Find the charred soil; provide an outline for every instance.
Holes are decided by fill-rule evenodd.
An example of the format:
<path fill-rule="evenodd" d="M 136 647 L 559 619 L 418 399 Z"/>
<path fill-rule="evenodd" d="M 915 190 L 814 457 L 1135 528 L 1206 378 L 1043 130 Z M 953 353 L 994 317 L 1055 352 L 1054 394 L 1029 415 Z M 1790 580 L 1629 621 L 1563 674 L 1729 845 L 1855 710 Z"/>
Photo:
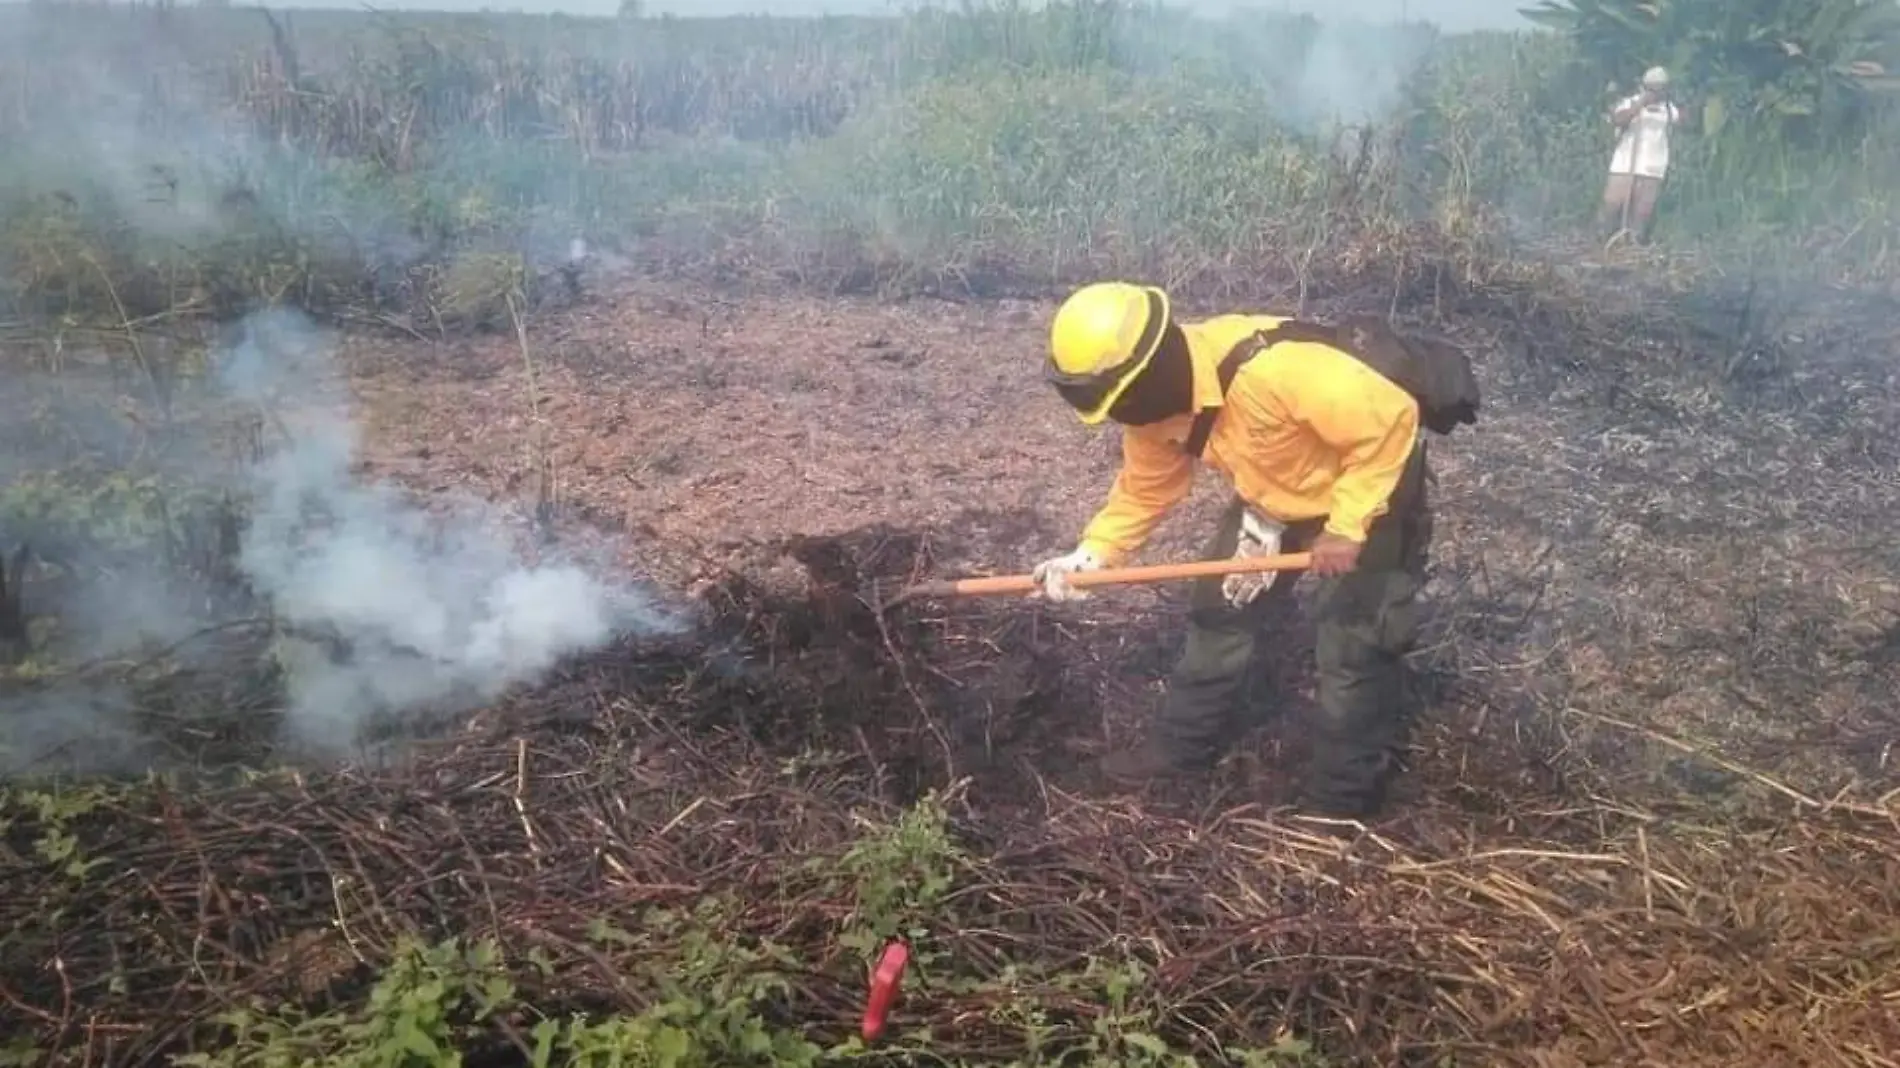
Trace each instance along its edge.
<path fill-rule="evenodd" d="M 1487 292 L 1441 310 L 1479 360 L 1490 406 L 1476 429 L 1435 443 L 1437 524 L 1429 643 L 1417 656 L 1428 699 L 1403 797 L 1376 826 L 1327 828 L 1279 810 L 1300 770 L 1311 636 L 1291 617 L 1254 701 L 1261 725 L 1207 778 L 1130 795 L 1095 778 L 1092 757 L 1140 729 L 1179 641 L 1182 589 L 1121 590 L 1063 610 L 1023 602 L 915 603 L 880 614 L 865 595 L 919 577 L 1020 569 L 1068 544 L 1113 476 L 1116 443 L 1078 428 L 1035 380 L 1043 305 L 707 297 L 638 285 L 535 326 L 533 398 L 512 338 L 424 350 L 356 337 L 346 354 L 371 426 L 366 469 L 425 491 L 456 486 L 540 507 L 557 533 L 694 597 L 702 620 L 687 638 L 633 641 L 585 659 L 385 768 L 318 771 L 207 790 L 137 792 L 74 822 L 82 851 L 105 864 L 83 881 L 33 853 L 30 819 L 9 831 L 0 1014 L 80 1062 L 140 1064 L 201 1039 L 212 1013 L 252 999 L 322 1004 L 365 976 L 405 934 L 487 936 L 546 965 L 520 971 L 542 1007 L 642 1008 L 655 993 L 636 978 L 680 948 L 663 929 L 608 947 L 589 935 L 598 920 L 720 896 L 736 904 L 724 928 L 789 946 L 799 966 L 775 1013 L 830 1039 L 852 1028 L 868 962 L 837 936 L 866 906 L 812 866 L 848 855 L 863 827 L 922 800 L 943 805 L 966 859 L 919 944 L 948 963 L 908 993 L 893 1027 L 946 1057 L 1009 1060 L 1023 1045 L 996 984 L 1009 966 L 1045 1012 L 1051 1042 L 1081 1041 L 1107 1005 L 1052 986 L 1054 971 L 1085 958 L 1141 959 L 1153 973 L 1141 996 L 1167 1039 L 1210 1060 L 1297 1032 L 1337 1064 L 1882 1064 L 1900 1044 L 1900 835 L 1894 822 L 1899 552 L 1889 518 L 1900 513 L 1892 320 L 1838 296 L 1765 334 L 1736 330 L 1721 307 L 1689 315 Z M 1221 495 L 1204 484 L 1150 554 L 1192 557 Z"/>

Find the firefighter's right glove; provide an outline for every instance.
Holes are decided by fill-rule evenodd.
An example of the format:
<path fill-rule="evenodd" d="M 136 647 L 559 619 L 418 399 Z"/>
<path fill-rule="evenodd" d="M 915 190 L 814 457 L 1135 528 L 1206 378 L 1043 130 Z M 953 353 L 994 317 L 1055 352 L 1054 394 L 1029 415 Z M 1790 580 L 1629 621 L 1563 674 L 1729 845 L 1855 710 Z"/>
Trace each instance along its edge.
<path fill-rule="evenodd" d="M 1279 553 L 1285 525 L 1258 515 L 1250 509 L 1244 511 L 1234 558 L 1245 559 Z M 1236 609 L 1244 609 L 1276 582 L 1280 576 L 1280 572 L 1256 571 L 1228 575 L 1223 580 L 1222 591 L 1231 606 Z"/>
<path fill-rule="evenodd" d="M 1037 584 L 1039 595 L 1053 602 L 1077 601 L 1088 597 L 1087 592 L 1070 585 L 1068 578 L 1078 572 L 1099 570 L 1102 562 L 1092 553 L 1080 547 L 1068 554 L 1044 561 L 1035 566 L 1031 573 L 1032 580 Z"/>

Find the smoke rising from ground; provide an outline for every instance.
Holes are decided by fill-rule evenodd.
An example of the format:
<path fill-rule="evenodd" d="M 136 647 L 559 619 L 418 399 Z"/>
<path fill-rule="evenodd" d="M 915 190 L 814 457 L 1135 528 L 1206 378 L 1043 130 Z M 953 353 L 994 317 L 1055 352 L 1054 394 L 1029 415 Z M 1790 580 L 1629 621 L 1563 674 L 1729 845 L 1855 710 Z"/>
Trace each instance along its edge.
<path fill-rule="evenodd" d="M 394 484 L 358 482 L 350 471 L 357 435 L 328 362 L 329 344 L 294 312 L 272 311 L 248 319 L 218 376 L 235 398 L 277 410 L 287 397 L 321 386 L 325 404 L 305 413 L 290 445 L 271 454 L 250 473 L 254 510 L 243 538 L 240 567 L 257 592 L 265 596 L 290 633 L 280 644 L 290 703 L 288 726 L 300 740 L 330 750 L 346 746 L 366 716 L 375 712 L 491 700 L 511 685 L 536 680 L 565 656 L 600 648 L 622 632 L 665 632 L 676 625 L 639 594 L 570 564 L 526 565 L 508 541 L 504 517 L 485 501 L 462 499 L 445 519 L 423 512 Z"/>
<path fill-rule="evenodd" d="M 156 412 L 127 413 L 114 385 L 98 384 L 99 404 L 57 401 L 58 439 L 82 439 L 92 477 L 139 479 L 147 467 L 247 502 L 236 567 L 274 621 L 271 651 L 285 690 L 281 740 L 321 756 L 346 755 L 364 726 L 409 713 L 464 710 L 542 676 L 564 657 L 601 647 L 620 635 L 676 629 L 643 594 L 573 563 L 523 561 L 504 511 L 480 500 L 431 498 L 427 512 L 394 485 L 359 481 L 351 470 L 359 437 L 331 339 L 294 311 L 256 312 L 208 353 L 210 402 L 265 411 L 270 449 L 235 469 L 220 431 L 186 420 L 153 434 Z M 358 182 L 337 195 L 297 198 L 323 169 L 298 146 L 260 139 L 240 119 L 175 82 L 160 100 L 139 77 L 90 55 L 64 72 L 68 92 L 37 92 L 33 122 L 0 135 L 31 193 L 71 189 L 79 199 L 38 205 L 19 217 L 41 226 L 53 211 L 116 221 L 125 250 L 167 253 L 252 241 L 261 230 L 294 235 L 302 248 L 343 249 L 370 264 L 415 258 L 419 247 L 387 187 Z M 180 585 L 169 560 L 106 558 L 89 546 L 67 548 L 67 581 L 35 587 L 31 614 L 60 621 L 47 652 L 56 663 L 138 661 L 165 647 L 181 662 L 212 655 L 190 636 L 231 620 Z M 17 688 L 0 700 L 0 773 L 49 767 L 106 772 L 137 768 L 152 757 L 138 722 L 136 685 L 99 670 L 82 682 Z M 34 543 L 45 560 L 111 516 L 41 524 L 28 518 L 0 535 Z M 53 380 L 8 369 L 0 394 L 9 410 L 37 410 L 81 379 Z M 79 52 L 87 44 L 60 36 L 70 24 L 16 12 L 41 48 Z M 56 472 L 69 457 L 17 454 L 11 445 L 0 466 L 7 478 Z M 27 57 L 25 34 L 0 47 L 0 65 Z M 246 287 L 270 276 L 262 259 L 236 280 Z M 54 494 L 84 495 L 87 482 L 58 485 Z M 261 198 L 232 200 L 231 191 L 262 192 Z M 136 385 L 127 390 L 136 406 L 148 400 Z"/>
<path fill-rule="evenodd" d="M 273 655 L 282 674 L 285 710 L 279 735 L 296 751 L 323 757 L 346 757 L 370 721 L 419 711 L 454 712 L 492 700 L 514 685 L 534 683 L 567 656 L 598 649 L 622 635 L 667 633 L 683 626 L 635 589 L 571 563 L 529 563 L 517 552 L 504 511 L 483 501 L 463 498 L 426 510 L 393 484 L 362 481 L 351 470 L 359 438 L 329 338 L 294 311 L 267 310 L 242 321 L 216 361 L 215 384 L 227 399 L 259 408 L 289 433 L 231 485 L 250 504 L 236 566 L 274 618 Z M 64 766 L 106 771 L 135 761 L 141 747 L 126 726 L 127 696 L 116 685 L 86 685 L 41 691 L 0 704 L 0 770 L 30 768 L 47 753 Z M 133 576 L 143 596 L 121 603 L 115 647 L 93 650 L 101 655 L 129 654 L 151 642 L 175 640 L 187 606 L 151 595 L 164 584 Z"/>
<path fill-rule="evenodd" d="M 1283 115 L 1295 126 L 1319 133 L 1342 127 L 1360 127 L 1379 124 L 1391 117 L 1403 101 L 1406 83 L 1425 61 L 1428 37 L 1420 32 L 1329 19 L 1320 22 L 1294 81 L 1292 99 L 1278 102 Z"/>
<path fill-rule="evenodd" d="M 289 429 L 260 461 L 236 471 L 213 471 L 209 440 L 188 451 L 191 473 L 242 495 L 251 505 L 236 566 L 281 624 L 272 648 L 286 687 L 285 739 L 324 753 L 346 752 L 362 727 L 383 714 L 468 707 L 540 676 L 565 656 L 598 647 L 624 631 L 652 631 L 669 625 L 641 596 L 573 565 L 524 563 L 511 546 L 504 517 L 481 501 L 457 501 L 449 518 L 423 512 L 392 485 L 365 484 L 352 475 L 357 433 L 328 338 L 294 313 L 273 311 L 249 318 L 213 356 L 213 385 L 227 399 L 262 408 Z M 391 180 L 346 181 L 315 157 L 316 146 L 257 135 L 233 101 L 194 80 L 147 78 L 65 20 L 28 12 L 5 54 L 73 53 L 57 87 L 38 84 L 21 108 L 12 163 L 31 175 L 33 190 L 73 189 L 83 204 L 73 214 L 116 219 L 132 260 L 149 250 L 212 249 L 239 265 L 227 281 L 254 288 L 271 273 L 259 236 L 294 235 L 286 246 L 376 267 L 420 261 L 427 241 L 401 223 L 411 212 Z M 1313 130 L 1376 121 L 1388 115 L 1417 59 L 1399 33 L 1378 27 L 1321 25 L 1304 59 L 1260 63 L 1290 90 L 1262 94 L 1261 109 Z M 91 658 L 183 640 L 205 625 L 156 566 L 66 598 L 59 606 Z M 1 767 L 85 736 L 83 755 L 98 765 L 129 765 L 124 746 L 98 747 L 102 730 L 122 739 L 133 695 L 90 683 L 85 689 L 41 692 L 0 709 Z M 538 210 L 558 198 L 565 171 L 510 174 L 512 192 L 538 207 L 530 229 L 567 233 Z M 136 62 L 185 66 L 198 52 L 184 36 L 168 45 L 142 44 Z M 455 212 L 484 198 L 461 196 L 444 166 L 422 184 Z M 166 291 L 132 314 L 161 314 L 178 294 Z M 188 36 L 188 30 L 154 19 L 153 30 Z"/>

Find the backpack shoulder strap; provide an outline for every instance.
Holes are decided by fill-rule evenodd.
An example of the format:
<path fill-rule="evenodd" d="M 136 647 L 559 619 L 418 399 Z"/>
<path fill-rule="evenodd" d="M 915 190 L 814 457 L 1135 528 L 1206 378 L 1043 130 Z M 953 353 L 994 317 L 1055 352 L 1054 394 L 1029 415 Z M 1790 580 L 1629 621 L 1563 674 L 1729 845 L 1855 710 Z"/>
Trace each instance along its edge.
<path fill-rule="evenodd" d="M 1270 330 L 1256 332 L 1233 347 L 1218 365 L 1218 378 L 1221 394 L 1225 396 L 1238 373 L 1245 364 L 1280 340 L 1281 326 Z M 1197 411 L 1188 436 L 1181 447 L 1190 456 L 1198 460 L 1204 451 L 1215 422 L 1222 409 L 1217 406 Z"/>

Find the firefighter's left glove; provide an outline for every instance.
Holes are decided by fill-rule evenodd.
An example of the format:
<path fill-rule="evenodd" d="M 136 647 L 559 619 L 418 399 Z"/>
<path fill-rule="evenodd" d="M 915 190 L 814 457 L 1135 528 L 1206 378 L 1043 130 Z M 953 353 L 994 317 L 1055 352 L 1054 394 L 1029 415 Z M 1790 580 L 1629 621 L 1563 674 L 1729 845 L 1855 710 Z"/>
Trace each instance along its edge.
<path fill-rule="evenodd" d="M 1280 550 L 1285 529 L 1283 524 L 1260 516 L 1250 509 L 1243 511 L 1234 559 L 1242 559 L 1277 554 Z M 1223 580 L 1222 591 L 1228 602 L 1234 609 L 1244 609 L 1265 592 L 1280 578 L 1281 572 L 1256 571 L 1228 575 Z"/>
<path fill-rule="evenodd" d="M 1101 567 L 1101 560 L 1086 549 L 1078 548 L 1068 554 L 1047 560 L 1035 566 L 1031 573 L 1032 580 L 1037 584 L 1037 593 L 1053 602 L 1081 601 L 1088 596 L 1086 591 L 1072 586 L 1068 580 L 1071 575 L 1085 571 L 1094 571 Z"/>

